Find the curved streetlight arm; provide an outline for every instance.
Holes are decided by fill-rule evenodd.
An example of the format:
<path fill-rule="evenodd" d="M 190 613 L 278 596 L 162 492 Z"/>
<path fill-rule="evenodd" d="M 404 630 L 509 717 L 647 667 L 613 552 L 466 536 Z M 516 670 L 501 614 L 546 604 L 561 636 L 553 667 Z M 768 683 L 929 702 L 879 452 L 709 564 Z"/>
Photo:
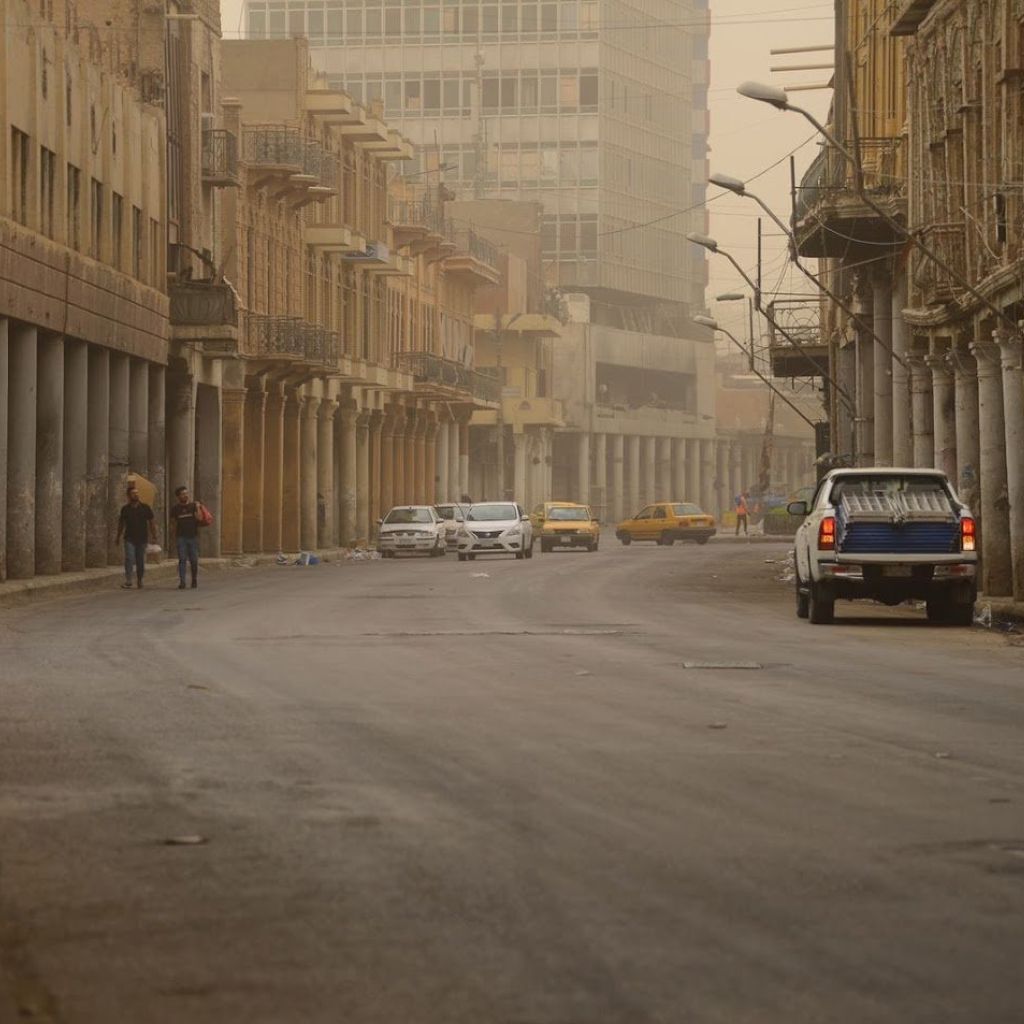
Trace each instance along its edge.
<path fill-rule="evenodd" d="M 728 260 L 752 289 L 755 296 L 755 304 L 758 310 L 772 326 L 778 332 L 817 369 L 824 379 L 828 380 L 835 390 L 843 399 L 849 411 L 856 417 L 856 408 L 852 396 L 813 355 L 776 321 L 761 305 L 761 294 L 755 283 L 731 254 L 720 248 L 713 250 Z"/>
<path fill-rule="evenodd" d="M 758 371 L 754 365 L 753 352 L 749 350 L 727 329 L 717 325 L 716 329 L 727 336 L 748 358 L 750 367 L 753 373 L 778 397 L 786 404 L 806 423 L 813 429 L 817 429 L 816 424 L 801 410 L 776 386 L 766 377 Z"/>
<path fill-rule="evenodd" d="M 786 110 L 791 110 L 801 115 L 841 154 L 854 170 L 855 190 L 859 198 L 890 227 L 909 242 L 946 274 L 949 279 L 958 284 L 996 317 L 1008 325 L 1015 336 L 1020 334 L 1019 326 L 975 287 L 932 248 L 921 240 L 920 236 L 887 212 L 866 193 L 860 171 L 860 164 L 856 157 L 844 146 L 806 109 L 787 102 Z"/>
<path fill-rule="evenodd" d="M 795 235 L 791 230 L 758 195 L 745 190 L 744 195 L 752 199 L 770 218 L 780 229 L 789 242 L 791 251 L 791 261 L 803 275 L 823 292 L 848 316 L 865 330 L 877 344 L 902 366 L 906 367 L 907 363 L 860 318 L 847 303 L 831 290 L 800 262 Z"/>

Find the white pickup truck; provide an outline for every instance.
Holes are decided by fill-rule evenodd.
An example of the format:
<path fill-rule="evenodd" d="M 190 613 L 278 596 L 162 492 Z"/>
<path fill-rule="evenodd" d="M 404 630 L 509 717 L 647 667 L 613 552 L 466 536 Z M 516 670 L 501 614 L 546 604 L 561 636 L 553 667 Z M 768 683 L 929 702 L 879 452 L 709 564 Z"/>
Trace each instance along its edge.
<path fill-rule="evenodd" d="M 970 626 L 977 592 L 977 528 L 971 512 L 960 502 L 945 475 L 935 470 L 876 467 L 833 470 L 823 477 L 811 502 L 791 502 L 789 514 L 804 517 L 795 537 L 796 593 L 797 615 L 819 625 L 833 622 L 836 599 L 873 599 L 889 606 L 909 600 L 925 600 L 929 621 Z"/>

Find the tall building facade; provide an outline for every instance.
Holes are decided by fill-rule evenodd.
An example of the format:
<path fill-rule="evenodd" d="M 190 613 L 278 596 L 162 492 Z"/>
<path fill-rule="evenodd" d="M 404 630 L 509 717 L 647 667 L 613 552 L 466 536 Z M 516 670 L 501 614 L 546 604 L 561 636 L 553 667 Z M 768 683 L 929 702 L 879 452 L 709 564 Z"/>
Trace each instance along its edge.
<path fill-rule="evenodd" d="M 685 232 L 702 229 L 707 150 L 707 0 L 504 0 L 500 3 L 458 0 L 309 0 L 305 3 L 247 0 L 245 15 L 249 38 L 307 36 L 316 63 L 332 82 L 363 102 L 382 100 L 386 114 L 418 147 L 417 165 L 406 171 L 429 180 L 435 171 L 460 198 L 502 197 L 541 202 L 545 283 L 590 295 L 594 316 L 610 326 L 676 336 L 693 336 L 688 317 L 703 307 L 706 272 L 702 254 L 686 243 Z"/>

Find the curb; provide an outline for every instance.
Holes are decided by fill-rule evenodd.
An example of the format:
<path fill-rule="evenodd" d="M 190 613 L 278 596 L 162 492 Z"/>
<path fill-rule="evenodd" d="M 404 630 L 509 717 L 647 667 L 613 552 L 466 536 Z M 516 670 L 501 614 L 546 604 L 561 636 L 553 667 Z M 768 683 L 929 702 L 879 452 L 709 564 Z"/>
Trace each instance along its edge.
<path fill-rule="evenodd" d="M 29 604 L 35 601 L 98 591 L 108 589 L 124 575 L 121 566 L 108 566 L 83 571 L 0 583 L 0 608 Z M 223 571 L 236 568 L 257 567 L 276 565 L 276 555 L 262 554 L 201 559 L 202 571 Z M 146 568 L 146 579 L 163 580 L 177 576 L 177 560 L 165 559 Z M 343 561 L 348 549 L 329 549 L 312 552 L 324 563 Z"/>

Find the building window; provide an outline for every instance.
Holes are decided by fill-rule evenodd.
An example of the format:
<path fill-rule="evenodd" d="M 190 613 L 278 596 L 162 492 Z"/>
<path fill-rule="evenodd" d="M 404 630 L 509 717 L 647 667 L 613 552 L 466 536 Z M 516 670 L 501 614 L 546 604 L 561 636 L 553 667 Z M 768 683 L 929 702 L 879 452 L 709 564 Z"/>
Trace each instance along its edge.
<path fill-rule="evenodd" d="M 55 233 L 54 217 L 55 205 L 56 166 L 56 154 L 44 147 L 40 147 L 40 229 L 42 234 L 52 239 Z"/>
<path fill-rule="evenodd" d="M 11 128 L 11 187 L 12 219 L 24 225 L 28 225 L 29 206 L 29 136 L 16 128 Z"/>
<path fill-rule="evenodd" d="M 149 224 L 150 258 L 150 282 L 153 287 L 162 288 L 164 283 L 160 281 L 160 275 L 162 271 L 160 255 L 162 246 L 162 242 L 159 222 L 150 217 Z"/>
<path fill-rule="evenodd" d="M 76 251 L 80 250 L 81 243 L 80 232 L 81 228 L 80 217 L 80 196 L 81 173 L 79 169 L 71 164 L 67 164 L 66 191 L 66 239 L 68 246 Z"/>
<path fill-rule="evenodd" d="M 101 182 L 95 179 L 91 179 L 90 196 L 91 225 L 90 246 L 90 254 L 93 258 L 98 260 L 102 258 L 102 234 L 104 225 L 103 214 L 103 186 Z"/>
<path fill-rule="evenodd" d="M 133 276 L 138 280 L 142 280 L 143 272 L 143 222 L 141 209 L 132 205 L 132 263 L 131 267 Z"/>
<path fill-rule="evenodd" d="M 123 217 L 124 201 L 121 195 L 112 193 L 111 216 L 112 248 L 112 264 L 118 270 L 122 269 L 123 241 Z"/>

